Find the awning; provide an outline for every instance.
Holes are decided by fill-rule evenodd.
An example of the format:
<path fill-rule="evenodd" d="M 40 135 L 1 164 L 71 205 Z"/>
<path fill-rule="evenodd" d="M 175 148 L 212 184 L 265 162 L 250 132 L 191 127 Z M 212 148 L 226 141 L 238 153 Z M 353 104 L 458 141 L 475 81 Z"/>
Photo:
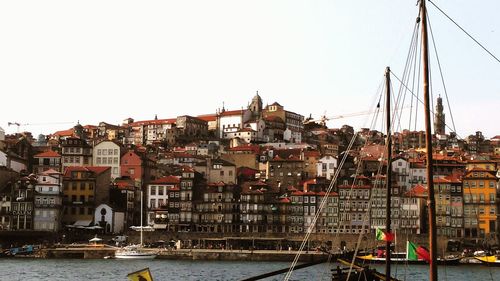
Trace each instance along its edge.
<path fill-rule="evenodd" d="M 93 221 L 89 220 L 77 220 L 73 225 L 73 227 L 80 227 L 78 226 L 84 227 L 88 227 L 91 223 Z"/>

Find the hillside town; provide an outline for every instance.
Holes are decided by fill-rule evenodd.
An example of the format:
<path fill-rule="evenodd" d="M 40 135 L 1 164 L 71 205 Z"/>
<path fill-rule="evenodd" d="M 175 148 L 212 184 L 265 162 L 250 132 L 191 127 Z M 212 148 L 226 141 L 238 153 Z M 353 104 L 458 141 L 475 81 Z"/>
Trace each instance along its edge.
<path fill-rule="evenodd" d="M 310 227 L 313 233 L 330 234 L 351 234 L 372 233 L 385 226 L 385 169 L 390 164 L 393 172 L 392 195 L 392 228 L 399 234 L 423 234 L 427 232 L 427 190 L 425 140 L 423 131 L 404 130 L 393 135 L 394 158 L 387 164 L 384 132 L 367 129 L 356 130 L 347 124 L 339 128 L 327 128 L 326 119 L 316 120 L 288 110 L 278 102 L 265 105 L 258 92 L 246 106 L 235 110 L 222 108 L 211 114 L 195 116 L 186 115 L 162 119 L 155 115 L 151 120 L 125 119 L 122 124 L 76 124 L 70 129 L 34 137 L 29 131 L 7 134 L 0 127 L 0 232 L 30 232 L 59 233 L 79 229 L 99 229 L 106 234 L 121 234 L 140 224 L 142 198 L 144 224 L 158 232 L 211 234 L 218 233 L 227 237 L 242 234 L 283 237 L 289 234 L 304 234 Z M 487 139 L 479 131 L 462 139 L 452 132 L 447 133 L 441 98 L 438 98 L 434 120 L 433 152 L 437 231 L 438 235 L 453 239 L 462 239 L 494 245 L 500 241 L 499 192 L 500 135 Z M 333 191 L 329 193 L 322 209 L 320 205 L 334 179 Z M 318 219 L 314 220 L 317 210 L 321 210 Z"/>

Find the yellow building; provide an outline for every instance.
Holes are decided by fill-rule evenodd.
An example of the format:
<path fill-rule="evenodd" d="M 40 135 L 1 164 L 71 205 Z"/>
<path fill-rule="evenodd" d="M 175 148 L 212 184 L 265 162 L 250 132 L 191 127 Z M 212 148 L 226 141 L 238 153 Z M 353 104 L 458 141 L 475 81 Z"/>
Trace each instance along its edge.
<path fill-rule="evenodd" d="M 75 223 L 79 223 L 83 226 L 87 226 L 93 221 L 95 208 L 102 203 L 109 203 L 109 190 L 111 179 L 111 171 L 110 167 L 100 167 L 91 166 L 87 167 L 68 167 L 65 172 L 64 176 L 63 193 L 63 212 L 62 221 L 63 225 L 70 225 Z"/>
<path fill-rule="evenodd" d="M 465 237 L 475 238 L 492 237 L 496 234 L 497 219 L 496 196 L 496 192 L 497 180 L 495 175 L 496 171 L 477 167 L 475 167 L 467 171 L 463 179 L 464 205 L 464 223 Z M 480 164 L 486 166 L 490 164 L 485 163 Z M 479 163 L 475 163 L 475 165 L 479 165 Z"/>

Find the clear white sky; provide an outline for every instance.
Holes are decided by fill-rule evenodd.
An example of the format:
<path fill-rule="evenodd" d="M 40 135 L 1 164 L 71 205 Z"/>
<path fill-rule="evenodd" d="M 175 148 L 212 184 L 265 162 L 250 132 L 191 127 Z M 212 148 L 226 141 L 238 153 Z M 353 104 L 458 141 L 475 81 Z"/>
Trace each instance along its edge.
<path fill-rule="evenodd" d="M 137 120 L 174 117 L 186 114 L 194 115 L 212 113 L 225 102 L 226 108 L 236 109 L 246 106 L 258 89 L 265 103 L 280 102 L 286 109 L 316 118 L 325 113 L 330 116 L 368 110 L 387 65 L 396 73 L 402 73 L 417 11 L 416 0 L 379 0 L 375 1 L 265 0 L 241 1 L 237 0 L 127 1 L 65 1 L 0 1 L 0 125 L 8 132 L 16 132 L 16 126 L 7 127 L 7 122 L 31 123 L 80 122 L 84 124 L 96 124 L 101 121 L 117 124 L 129 116 Z M 428 3 L 428 8 L 441 59 L 458 133 L 464 137 L 480 129 L 489 138 L 500 133 L 498 111 L 500 107 L 500 63 L 494 61 Z M 494 53 L 500 57 L 500 0 L 434 0 L 437 4 Z M 28 125 L 20 129 L 32 131 L 36 135 L 70 127 L 74 124 Z M 366 117 L 334 120 L 329 127 L 338 127 L 346 123 L 357 127 L 368 126 Z"/>

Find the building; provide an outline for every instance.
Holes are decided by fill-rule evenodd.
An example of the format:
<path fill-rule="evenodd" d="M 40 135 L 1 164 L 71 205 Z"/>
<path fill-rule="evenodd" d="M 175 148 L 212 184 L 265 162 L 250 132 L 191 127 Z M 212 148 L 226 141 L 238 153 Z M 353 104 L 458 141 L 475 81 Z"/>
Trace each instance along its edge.
<path fill-rule="evenodd" d="M 34 155 L 34 157 L 33 172 L 39 174 L 44 172 L 45 171 L 50 170 L 54 170 L 58 172 L 61 172 L 61 155 L 58 153 L 54 151 L 47 151 Z"/>
<path fill-rule="evenodd" d="M 148 225 L 152 225 L 155 229 L 166 229 L 169 225 L 169 210 L 170 206 L 169 203 L 173 203 L 173 208 L 175 208 L 175 202 L 177 202 L 177 208 L 180 208 L 179 203 L 179 197 L 180 195 L 178 190 L 180 182 L 179 178 L 174 176 L 165 176 L 167 177 L 162 177 L 151 182 L 147 185 L 147 195 L 146 199 L 147 201 Z M 177 190 L 177 199 L 174 194 L 169 191 L 173 189 Z M 169 198 L 169 193 L 175 197 Z"/>
<path fill-rule="evenodd" d="M 112 180 L 121 176 L 120 166 L 121 162 L 121 147 L 116 143 L 112 141 L 107 140 L 100 142 L 94 146 L 93 161 L 93 165 L 99 167 L 111 167 L 111 176 Z"/>
<path fill-rule="evenodd" d="M 419 234 L 426 233 L 427 229 L 426 227 L 428 223 L 427 222 L 426 204 L 427 198 L 427 188 L 421 184 L 417 184 L 408 191 L 404 193 L 401 197 L 400 225 L 398 233 L 403 234 Z"/>
<path fill-rule="evenodd" d="M 340 233 L 349 233 L 353 234 L 362 233 L 369 233 L 370 225 L 369 208 L 372 184 L 370 179 L 364 176 L 357 176 L 355 179 L 351 178 L 343 178 L 338 186 L 339 202 L 339 223 Z"/>
<path fill-rule="evenodd" d="M 200 187 L 199 196 L 194 203 L 193 214 L 193 222 L 195 231 L 209 233 L 229 233 L 236 232 L 239 227 L 239 218 L 240 214 L 238 201 L 239 197 L 238 187 L 234 185 L 221 182 L 217 183 L 213 183 Z"/>
<path fill-rule="evenodd" d="M 242 129 L 244 124 L 251 119 L 252 112 L 248 110 L 237 110 L 227 111 L 223 109 L 221 112 L 217 113 L 218 135 L 219 139 L 228 139 L 232 134 Z"/>
<path fill-rule="evenodd" d="M 68 167 L 65 171 L 63 179 L 63 212 L 62 221 L 64 225 L 70 225 L 78 221 L 85 222 L 86 227 L 93 221 L 96 207 L 104 203 L 109 203 L 109 194 L 111 183 L 111 169 L 108 167 L 102 167 L 88 166 L 86 167 Z"/>
<path fill-rule="evenodd" d="M 34 204 L 34 188 L 37 182 L 35 175 L 30 175 L 21 177 L 14 185 L 13 196 L 10 198 L 12 199 L 11 204 L 11 230 L 33 230 Z"/>
<path fill-rule="evenodd" d="M 463 236 L 464 228 L 464 224 L 463 209 L 464 211 L 463 198 L 462 181 L 458 176 L 454 175 L 443 177 L 434 178 L 434 184 L 436 207 L 436 218 L 437 234 L 451 238 L 460 238 Z"/>
<path fill-rule="evenodd" d="M 189 231 L 193 230 L 192 219 L 193 221 L 193 189 L 195 182 L 195 171 L 190 167 L 183 167 L 182 172 L 182 176 L 180 179 L 180 193 L 179 202 L 180 206 L 179 217 L 179 231 Z"/>
<path fill-rule="evenodd" d="M 272 104 L 267 106 L 263 111 L 263 118 L 267 118 L 272 116 L 281 118 L 284 122 L 286 128 L 283 133 L 283 140 L 294 143 L 302 143 L 302 135 L 304 128 L 304 116 L 290 111 L 284 110 L 283 106 L 276 102 Z"/>
<path fill-rule="evenodd" d="M 92 147 L 83 139 L 72 137 L 70 137 L 63 140 L 61 144 L 62 168 L 63 172 L 67 167 L 75 167 L 92 166 Z"/>
<path fill-rule="evenodd" d="M 316 166 L 317 168 L 317 175 L 321 177 L 325 177 L 328 180 L 332 180 L 335 174 L 338 164 L 338 160 L 335 156 L 326 155 L 319 159 L 319 160 Z"/>
<path fill-rule="evenodd" d="M 436 110 L 434 118 L 434 126 L 435 134 L 438 135 L 445 135 L 446 124 L 445 119 L 445 114 L 443 113 L 443 109 L 442 98 L 439 96 L 437 99 Z"/>
<path fill-rule="evenodd" d="M 61 228 L 61 215 L 63 199 L 62 198 L 62 174 L 58 171 L 51 169 L 38 174 L 37 182 L 35 186 L 34 203 L 34 230 L 41 231 L 58 232 Z"/>
<path fill-rule="evenodd" d="M 475 167 L 466 172 L 463 179 L 464 213 L 464 224 L 465 238 L 494 238 L 497 228 L 497 184 L 496 171 L 487 170 L 483 168 Z"/>
<path fill-rule="evenodd" d="M 112 233 L 117 234 L 122 233 L 126 230 L 126 226 L 125 213 L 122 209 L 108 205 L 103 203 L 97 206 L 95 210 L 93 221 L 94 221 L 96 226 L 103 227 L 104 233 Z"/>
<path fill-rule="evenodd" d="M 267 161 L 265 165 L 265 174 L 266 182 L 271 185 L 276 186 L 281 186 L 282 189 L 287 186 L 299 186 L 301 181 L 305 178 L 303 177 L 304 167 L 304 161 L 297 157 L 291 154 L 288 158 L 282 158 L 277 155 L 275 157 Z M 292 200 L 292 206 L 294 201 Z"/>
<path fill-rule="evenodd" d="M 194 165 L 194 170 L 199 173 L 204 177 L 205 177 L 208 183 L 216 183 L 223 182 L 229 184 L 234 184 L 237 182 L 236 175 L 237 177 L 236 170 L 236 166 L 230 162 L 220 159 L 207 159 L 207 161 L 198 163 Z"/>

